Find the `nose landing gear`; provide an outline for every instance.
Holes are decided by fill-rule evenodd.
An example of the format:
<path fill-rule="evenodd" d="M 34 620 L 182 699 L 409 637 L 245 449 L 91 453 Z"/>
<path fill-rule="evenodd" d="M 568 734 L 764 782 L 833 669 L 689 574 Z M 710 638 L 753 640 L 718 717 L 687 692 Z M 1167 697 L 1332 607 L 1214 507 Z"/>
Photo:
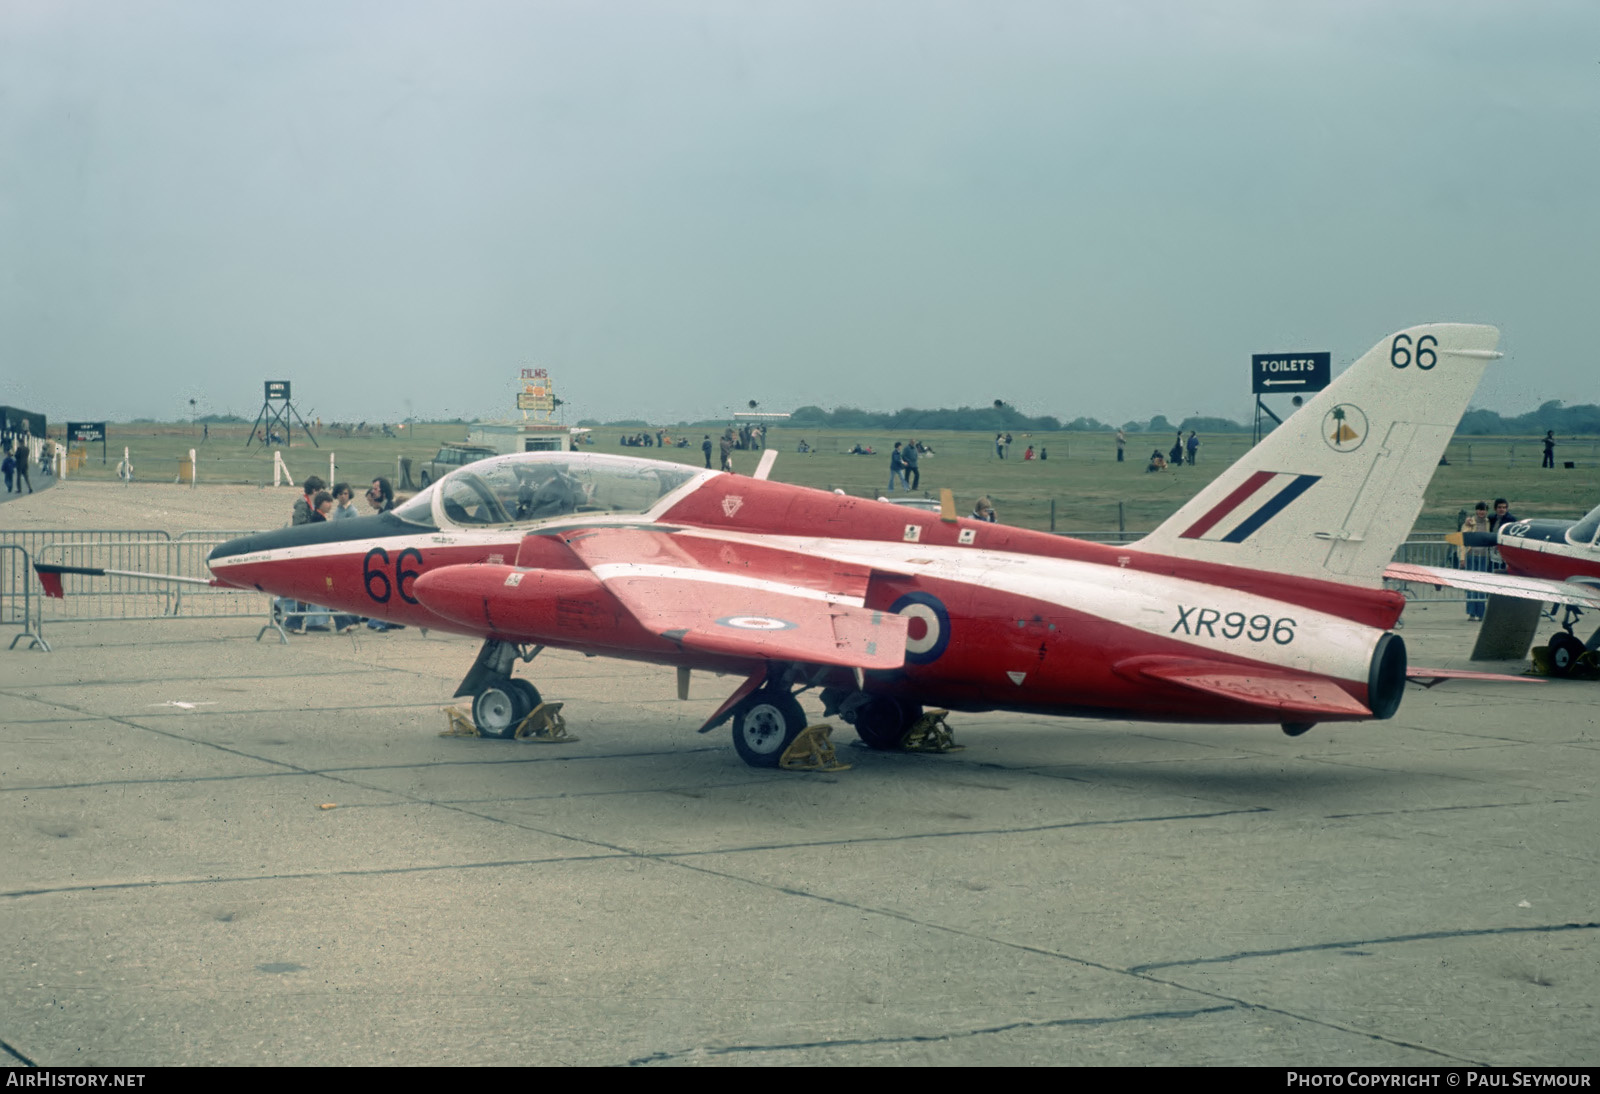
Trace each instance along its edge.
<path fill-rule="evenodd" d="M 481 735 L 502 738 L 513 738 L 521 722 L 542 703 L 541 695 L 532 684 L 524 680 L 498 676 L 485 682 L 472 698 L 472 718 Z"/>
<path fill-rule="evenodd" d="M 508 739 L 521 735 L 545 739 L 567 739 L 559 704 L 545 704 L 536 687 L 527 681 L 511 677 L 517 660 L 530 661 L 542 650 L 542 646 L 526 650 L 514 644 L 494 639 L 486 639 L 474 663 L 454 693 L 456 697 L 472 696 L 472 720 L 481 736 Z M 542 715 L 533 721 L 539 724 L 526 724 L 534 714 Z"/>

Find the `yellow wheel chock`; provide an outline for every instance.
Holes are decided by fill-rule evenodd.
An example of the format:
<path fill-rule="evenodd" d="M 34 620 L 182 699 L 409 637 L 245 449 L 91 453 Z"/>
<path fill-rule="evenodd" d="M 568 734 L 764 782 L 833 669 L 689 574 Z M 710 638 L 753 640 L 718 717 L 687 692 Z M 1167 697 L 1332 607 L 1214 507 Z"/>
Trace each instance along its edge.
<path fill-rule="evenodd" d="M 565 720 L 561 713 L 563 702 L 542 703 L 526 716 L 518 726 L 514 735 L 515 739 L 537 743 L 571 743 L 579 739 L 567 733 Z M 480 737 L 479 731 L 468 715 L 457 707 L 442 708 L 447 717 L 448 729 L 439 735 L 446 737 Z"/>
<path fill-rule="evenodd" d="M 447 717 L 447 729 L 439 735 L 445 737 L 455 737 L 460 736 L 475 737 L 479 735 L 476 727 L 467 714 L 455 707 L 441 708 Z"/>
<path fill-rule="evenodd" d="M 847 771 L 852 765 L 839 763 L 830 737 L 832 724 L 822 723 L 809 726 L 799 733 L 780 758 L 779 765 L 783 770 L 826 772 Z"/>
<path fill-rule="evenodd" d="M 563 702 L 540 703 L 519 725 L 514 735 L 516 740 L 540 743 L 570 743 L 579 740 L 567 733 L 565 720 L 561 713 Z"/>
<path fill-rule="evenodd" d="M 915 722 L 904 738 L 902 748 L 907 751 L 943 753 L 964 750 L 964 746 L 954 743 L 953 731 L 946 724 L 947 710 L 929 710 Z"/>

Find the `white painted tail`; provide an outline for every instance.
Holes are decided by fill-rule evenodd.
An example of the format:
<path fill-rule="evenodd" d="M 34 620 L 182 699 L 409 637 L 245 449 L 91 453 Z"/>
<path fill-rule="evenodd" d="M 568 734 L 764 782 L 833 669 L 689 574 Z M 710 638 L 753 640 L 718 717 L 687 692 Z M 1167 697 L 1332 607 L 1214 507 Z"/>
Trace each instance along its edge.
<path fill-rule="evenodd" d="M 1422 504 L 1424 492 L 1490 360 L 1497 357 L 1498 330 L 1488 325 L 1434 324 L 1410 328 L 1384 339 L 1135 547 L 1167 555 L 1376 587 L 1386 566 L 1409 533 Z"/>

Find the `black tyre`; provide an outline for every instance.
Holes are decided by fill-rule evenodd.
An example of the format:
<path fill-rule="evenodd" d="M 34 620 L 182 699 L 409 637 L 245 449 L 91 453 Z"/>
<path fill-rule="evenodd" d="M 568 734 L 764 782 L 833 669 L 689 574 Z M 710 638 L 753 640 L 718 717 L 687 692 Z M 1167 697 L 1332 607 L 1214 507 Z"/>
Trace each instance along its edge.
<path fill-rule="evenodd" d="M 869 748 L 888 751 L 900 749 L 911 726 L 922 716 L 923 710 L 920 705 L 904 703 L 894 698 L 880 696 L 872 699 L 856 710 L 854 727 L 859 737 Z"/>
<path fill-rule="evenodd" d="M 524 705 L 526 700 L 523 691 L 516 686 L 518 682 L 505 677 L 491 677 L 473 698 L 472 718 L 481 735 L 486 737 L 513 738 L 517 726 L 532 708 Z"/>
<path fill-rule="evenodd" d="M 769 686 L 761 688 L 736 707 L 732 719 L 733 742 L 740 757 L 747 765 L 754 767 L 777 767 L 783 753 L 806 725 L 805 715 L 800 705 L 790 693 Z"/>
<path fill-rule="evenodd" d="M 535 686 L 528 681 L 514 677 L 510 682 L 510 686 L 518 691 L 522 699 L 522 715 L 518 719 L 518 723 L 542 703 L 542 696 Z"/>
<path fill-rule="evenodd" d="M 1551 674 L 1557 676 L 1569 676 L 1573 671 L 1579 658 L 1586 650 L 1584 643 L 1571 634 L 1563 632 L 1553 636 L 1548 645 Z"/>
<path fill-rule="evenodd" d="M 1315 723 L 1306 722 L 1296 723 L 1286 723 L 1281 724 L 1282 731 L 1288 736 L 1293 737 L 1300 736 L 1307 732 L 1317 724 Z"/>

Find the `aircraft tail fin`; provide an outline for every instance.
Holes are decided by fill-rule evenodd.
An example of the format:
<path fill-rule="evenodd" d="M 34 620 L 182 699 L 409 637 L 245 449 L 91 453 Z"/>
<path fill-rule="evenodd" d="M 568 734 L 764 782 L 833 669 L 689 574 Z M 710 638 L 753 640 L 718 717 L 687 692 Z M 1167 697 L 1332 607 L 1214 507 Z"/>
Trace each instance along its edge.
<path fill-rule="evenodd" d="M 1160 554 L 1374 587 L 1417 518 L 1426 488 L 1489 361 L 1497 357 L 1498 329 L 1487 325 L 1433 324 L 1408 328 L 1381 341 L 1135 547 Z"/>

